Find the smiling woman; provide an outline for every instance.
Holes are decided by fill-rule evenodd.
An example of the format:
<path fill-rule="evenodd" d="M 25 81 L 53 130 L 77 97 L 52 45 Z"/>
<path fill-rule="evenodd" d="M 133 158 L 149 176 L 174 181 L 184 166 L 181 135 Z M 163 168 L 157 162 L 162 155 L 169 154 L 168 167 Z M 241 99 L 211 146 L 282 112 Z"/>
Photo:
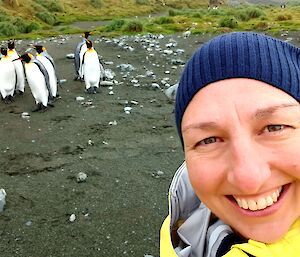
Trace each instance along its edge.
<path fill-rule="evenodd" d="M 290 44 L 264 35 L 248 32 L 239 32 L 222 35 L 213 39 L 197 50 L 185 67 L 177 92 L 175 111 L 177 127 L 184 151 L 185 161 L 175 174 L 169 193 L 170 212 L 162 227 L 161 234 L 161 256 L 203 257 L 234 256 L 300 256 L 300 166 L 299 162 L 300 152 L 300 49 Z"/>

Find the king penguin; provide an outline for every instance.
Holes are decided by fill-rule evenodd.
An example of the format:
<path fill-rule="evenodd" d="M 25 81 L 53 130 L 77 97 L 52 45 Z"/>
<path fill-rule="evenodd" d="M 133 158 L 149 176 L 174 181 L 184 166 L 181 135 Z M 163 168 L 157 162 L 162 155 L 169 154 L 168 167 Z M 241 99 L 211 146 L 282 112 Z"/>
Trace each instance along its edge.
<path fill-rule="evenodd" d="M 24 93 L 25 87 L 25 79 L 24 68 L 21 60 L 18 60 L 13 62 L 13 65 L 14 63 L 17 78 L 15 92 L 21 95 Z M 8 42 L 8 56 L 12 58 L 13 60 L 19 58 L 19 54 L 17 52 L 15 48 L 15 43 L 13 40 Z"/>
<path fill-rule="evenodd" d="M 99 84 L 100 80 L 103 80 L 104 74 L 104 69 L 102 65 L 99 60 L 98 55 L 95 49 L 93 48 L 92 41 L 88 40 L 86 40 L 87 50 L 83 56 L 82 65 L 83 78 L 84 80 L 87 93 L 97 93 L 98 87 L 99 89 Z"/>
<path fill-rule="evenodd" d="M 76 76 L 74 80 L 83 80 L 82 73 L 82 69 L 81 65 L 83 56 L 84 54 L 87 50 L 86 41 L 88 38 L 92 33 L 90 32 L 84 32 L 83 37 L 84 37 L 82 41 L 81 42 L 77 44 L 74 55 L 75 74 Z"/>
<path fill-rule="evenodd" d="M 52 95 L 53 98 L 55 99 L 57 95 L 57 79 L 54 61 L 52 57 L 47 53 L 46 48 L 41 45 L 34 45 L 34 47 L 37 52 L 36 59 L 40 61 L 43 64 L 47 71 L 49 76 L 49 82 Z"/>
<path fill-rule="evenodd" d="M 51 95 L 52 95 L 49 83 L 49 76 L 45 68 L 41 62 L 36 59 L 33 55 L 29 53 L 25 53 L 18 58 L 24 62 L 25 72 L 28 83 L 37 106 L 33 111 L 41 111 L 47 109 L 48 105 L 53 106 L 52 104 L 49 104 L 49 100 L 52 100 Z"/>
<path fill-rule="evenodd" d="M 7 48 L 5 48 L 1 47 L 1 51 L 2 57 L 0 61 L 0 91 L 3 99 L 5 103 L 8 103 L 13 102 L 13 98 L 16 82 L 16 74 L 15 67 L 13 63 L 11 58 L 8 56 L 7 52 Z"/>

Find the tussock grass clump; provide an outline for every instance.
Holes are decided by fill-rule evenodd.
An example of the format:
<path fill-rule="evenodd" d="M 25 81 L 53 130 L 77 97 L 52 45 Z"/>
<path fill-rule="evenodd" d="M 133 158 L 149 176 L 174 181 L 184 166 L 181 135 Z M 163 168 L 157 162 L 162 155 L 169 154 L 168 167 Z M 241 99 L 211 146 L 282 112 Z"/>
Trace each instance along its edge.
<path fill-rule="evenodd" d="M 55 0 L 35 0 L 35 2 L 47 9 L 50 12 L 64 12 L 64 8 L 62 4 L 59 1 Z"/>
<path fill-rule="evenodd" d="M 284 15 L 286 14 L 281 14 L 279 15 L 274 19 L 277 21 L 281 21 L 292 20 L 292 16 L 289 14 Z"/>
<path fill-rule="evenodd" d="M 257 8 L 245 8 L 247 9 L 242 9 L 235 15 L 242 21 L 249 21 L 251 19 L 260 18 L 258 17 L 262 17 L 266 14 L 263 11 Z"/>
<path fill-rule="evenodd" d="M 121 19 L 117 19 L 119 20 L 113 20 L 110 24 L 105 27 L 105 31 L 108 32 L 120 30 L 124 25 L 125 24 L 125 20 Z"/>
<path fill-rule="evenodd" d="M 17 27 L 10 22 L 6 21 L 2 22 L 0 22 L 0 34 L 1 36 L 5 36 L 9 37 L 14 36 L 18 33 Z"/>
<path fill-rule="evenodd" d="M 174 9 L 170 9 L 168 13 L 170 17 L 171 16 L 177 16 L 182 14 L 183 13 L 179 11 Z"/>
<path fill-rule="evenodd" d="M 0 22 L 7 21 L 11 20 L 10 19 L 7 15 L 3 14 L 0 14 Z"/>
<path fill-rule="evenodd" d="M 234 16 L 227 16 L 229 17 L 225 17 L 221 19 L 219 23 L 220 27 L 227 27 L 233 29 L 238 27 L 238 22 Z"/>
<path fill-rule="evenodd" d="M 143 24 L 139 21 L 130 21 L 126 23 L 123 30 L 126 32 L 142 32 L 143 30 Z"/>
<path fill-rule="evenodd" d="M 56 19 L 55 16 L 54 16 L 48 12 L 38 12 L 40 13 L 36 13 L 36 17 L 37 17 L 44 22 L 49 25 L 54 25 L 56 23 Z"/>
<path fill-rule="evenodd" d="M 203 16 L 204 15 L 200 12 L 194 12 L 196 13 L 192 13 L 191 17 L 196 18 L 202 18 Z"/>
<path fill-rule="evenodd" d="M 257 18 L 258 18 L 264 15 L 264 12 L 261 10 L 257 8 L 250 8 L 246 10 L 246 12 L 250 19 Z"/>
<path fill-rule="evenodd" d="M 208 11 L 208 15 L 217 16 L 224 16 L 228 14 L 223 10 L 217 9 L 216 9 L 211 9 Z"/>
<path fill-rule="evenodd" d="M 264 31 L 269 29 L 270 28 L 268 23 L 263 21 L 259 22 L 253 26 L 254 31 L 255 30 Z"/>
<path fill-rule="evenodd" d="M 30 33 L 35 30 L 37 30 L 41 27 L 36 23 L 34 22 L 28 22 L 25 20 L 19 17 L 15 17 L 17 18 L 11 18 L 5 21 L 0 21 L 0 36 L 4 36 L 9 37 L 14 36 L 21 33 Z"/>
<path fill-rule="evenodd" d="M 26 33 L 27 22 L 22 19 L 23 18 L 17 17 L 16 19 L 12 21 L 12 24 L 17 27 L 17 30 L 22 33 Z"/>
<path fill-rule="evenodd" d="M 29 33 L 35 30 L 38 30 L 40 27 L 37 23 L 33 22 L 28 22 L 25 20 L 19 17 L 18 17 L 11 21 L 11 22 L 16 28 L 19 33 Z"/>
<path fill-rule="evenodd" d="M 179 10 L 171 9 L 168 11 L 168 15 L 172 17 L 177 16 L 185 16 L 195 18 L 201 18 L 205 15 L 205 11 L 201 10 Z"/>
<path fill-rule="evenodd" d="M 24 32 L 27 33 L 31 33 L 31 32 L 39 30 L 40 28 L 39 24 L 38 24 L 34 22 L 29 22 L 31 23 L 28 23 Z"/>
<path fill-rule="evenodd" d="M 102 0 L 90 0 L 91 5 L 96 8 L 100 8 L 104 5 L 103 4 Z"/>
<path fill-rule="evenodd" d="M 135 3 L 141 5 L 148 5 L 149 4 L 149 0 L 135 0 Z"/>
<path fill-rule="evenodd" d="M 163 16 L 155 19 L 154 20 L 153 22 L 157 24 L 167 24 L 174 23 L 173 19 L 171 17 Z"/>

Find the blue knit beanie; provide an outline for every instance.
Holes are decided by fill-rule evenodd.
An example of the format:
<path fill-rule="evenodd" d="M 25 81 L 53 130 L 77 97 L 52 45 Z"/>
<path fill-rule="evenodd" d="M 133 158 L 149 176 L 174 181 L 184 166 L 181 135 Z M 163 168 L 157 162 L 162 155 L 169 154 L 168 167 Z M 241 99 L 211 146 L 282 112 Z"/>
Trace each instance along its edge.
<path fill-rule="evenodd" d="M 183 141 L 181 131 L 181 124 L 183 115 L 189 103 L 198 91 L 210 83 L 230 78 L 249 78 L 261 81 L 271 85 L 284 91 L 290 95 L 298 101 L 300 101 L 300 49 L 286 42 L 261 34 L 250 32 L 235 32 L 224 34 L 214 38 L 206 43 L 196 51 L 186 65 L 181 77 L 177 91 L 176 98 L 175 109 L 176 125 L 183 146 Z"/>

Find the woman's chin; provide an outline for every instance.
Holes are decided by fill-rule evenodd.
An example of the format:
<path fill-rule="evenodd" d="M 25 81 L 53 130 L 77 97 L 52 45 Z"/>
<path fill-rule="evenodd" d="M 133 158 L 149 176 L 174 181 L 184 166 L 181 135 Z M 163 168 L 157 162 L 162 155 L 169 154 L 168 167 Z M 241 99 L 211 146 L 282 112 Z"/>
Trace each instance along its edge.
<path fill-rule="evenodd" d="M 290 227 L 290 225 L 282 226 L 278 226 L 270 228 L 262 228 L 260 224 L 260 228 L 256 228 L 256 230 L 253 226 L 250 230 L 246 229 L 242 231 L 240 231 L 242 237 L 253 240 L 268 244 L 273 243 L 279 240 L 286 234 Z"/>

